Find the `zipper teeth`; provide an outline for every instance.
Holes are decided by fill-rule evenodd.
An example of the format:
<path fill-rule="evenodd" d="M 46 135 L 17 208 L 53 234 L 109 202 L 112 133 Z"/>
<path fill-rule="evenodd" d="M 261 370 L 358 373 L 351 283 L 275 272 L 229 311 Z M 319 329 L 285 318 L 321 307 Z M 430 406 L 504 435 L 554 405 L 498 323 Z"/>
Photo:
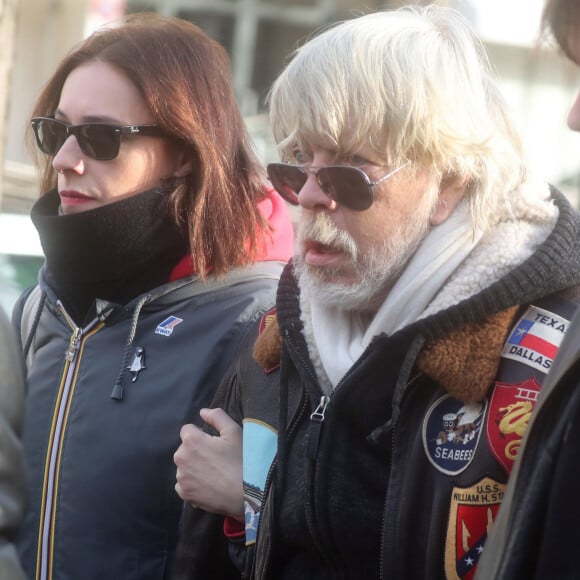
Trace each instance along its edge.
<path fill-rule="evenodd" d="M 71 393 L 78 361 L 77 356 L 84 335 L 96 325 L 98 319 L 91 321 L 84 330 L 78 327 L 63 307 L 62 303 L 58 300 L 57 305 L 72 331 L 71 338 L 65 353 L 65 359 L 68 365 L 64 374 L 64 383 L 61 397 L 53 415 L 56 419 L 55 428 L 49 445 L 50 453 L 45 474 L 46 500 L 43 512 L 43 521 L 39 539 L 40 544 L 38 551 L 40 557 L 37 567 L 37 578 L 45 580 L 52 576 L 50 562 L 52 557 L 51 548 L 53 540 L 51 533 L 53 515 L 56 502 L 55 492 L 56 488 L 60 450 L 62 443 L 66 417 L 66 411 L 69 405 Z"/>
<path fill-rule="evenodd" d="M 318 379 L 316 375 L 312 371 L 310 367 L 300 351 L 297 347 L 292 337 L 289 329 L 285 329 L 284 333 L 287 342 L 290 347 L 299 360 L 303 369 L 304 369 L 314 384 L 318 384 Z"/>
<path fill-rule="evenodd" d="M 385 553 L 384 551 L 387 519 L 388 490 L 385 496 L 381 529 L 380 557 L 379 564 L 379 580 L 383 580 L 385 578 L 384 571 L 384 561 Z M 395 439 L 397 423 L 394 421 L 392 427 L 391 461 L 391 472 L 392 470 L 392 459 L 395 453 Z M 405 392 L 424 374 L 419 370 L 406 384 L 403 392 Z"/>
<path fill-rule="evenodd" d="M 307 398 L 303 391 L 300 408 L 293 418 L 288 429 L 286 436 L 289 437 L 293 434 L 300 420 L 304 415 L 307 408 Z M 276 470 L 278 463 L 278 459 L 276 458 L 271 465 L 266 478 L 264 489 L 264 501 L 269 492 L 273 477 L 274 471 Z M 262 561 L 262 564 L 260 568 L 258 578 L 262 578 L 269 564 L 271 555 L 271 544 L 270 548 Z M 256 558 L 257 552 L 257 548 L 254 555 Z M 261 525 L 257 535 L 260 534 Z M 256 545 L 258 542 L 258 537 L 256 540 Z M 279 432 L 281 428 L 279 425 Z"/>
<path fill-rule="evenodd" d="M 336 565 L 333 566 L 326 551 L 318 539 L 319 534 L 315 533 L 318 529 L 315 523 L 314 510 L 314 501 L 311 501 L 311 510 L 305 510 L 306 523 L 310 532 L 312 540 L 321 555 L 327 562 L 331 566 L 336 570 Z M 310 366 L 304 358 L 287 329 L 285 333 L 288 345 L 297 357 L 314 384 L 319 385 L 318 378 L 312 372 Z M 312 490 L 313 495 L 315 492 L 315 486 L 314 482 L 315 470 L 314 466 L 311 466 Z M 324 411 L 326 412 L 330 403 L 331 399 L 330 395 L 326 395 L 322 398 L 326 400 Z M 333 392 L 343 383 L 350 373 L 347 373 L 339 383 Z M 368 347 L 364 354 L 368 351 Z"/>
<path fill-rule="evenodd" d="M 314 501 L 311 499 L 311 509 L 304 509 L 307 526 L 310 531 L 312 540 L 316 547 L 322 555 L 324 551 L 317 538 L 314 513 Z M 312 376 L 309 365 L 307 365 L 295 343 L 287 330 L 287 342 L 293 353 L 297 356 L 309 375 Z M 315 471 L 314 466 L 311 466 L 311 476 L 313 480 Z M 312 481 L 311 492 L 314 495 L 314 482 Z M 319 381 L 315 380 L 316 384 Z M 306 507 L 306 503 L 303 505 Z"/>
<path fill-rule="evenodd" d="M 292 418 L 285 437 L 289 438 L 293 435 L 300 420 L 304 415 L 307 409 L 307 404 L 308 398 L 303 390 L 299 411 Z M 264 487 L 264 505 L 266 497 L 269 493 L 274 473 L 278 466 L 278 458 L 276 457 L 269 468 Z M 255 577 L 262 578 L 269 565 L 271 554 L 271 544 L 261 563 L 260 569 L 256 571 Z M 293 340 L 291 339 L 289 329 L 284 331 L 287 341 L 302 363 L 304 363 L 304 359 L 294 346 Z M 260 530 L 264 528 L 260 526 L 256 540 L 256 548 L 260 535 Z M 287 427 L 279 425 L 278 430 L 279 433 Z M 304 365 L 308 372 L 309 376 L 313 378 L 308 367 Z M 258 550 L 256 549 L 254 554 L 254 558 L 256 558 Z"/>
<path fill-rule="evenodd" d="M 65 374 L 64 383 L 62 394 L 56 414 L 56 422 L 54 431 L 49 445 L 50 453 L 48 458 L 45 476 L 45 495 L 46 499 L 43 511 L 43 521 L 39 539 L 40 543 L 39 553 L 40 557 L 38 578 L 46 579 L 48 574 L 47 568 L 48 562 L 48 547 L 50 536 L 50 531 L 51 521 L 54 504 L 54 495 L 56 463 L 62 432 L 63 416 L 70 390 L 71 378 L 71 365 L 69 364 Z"/>

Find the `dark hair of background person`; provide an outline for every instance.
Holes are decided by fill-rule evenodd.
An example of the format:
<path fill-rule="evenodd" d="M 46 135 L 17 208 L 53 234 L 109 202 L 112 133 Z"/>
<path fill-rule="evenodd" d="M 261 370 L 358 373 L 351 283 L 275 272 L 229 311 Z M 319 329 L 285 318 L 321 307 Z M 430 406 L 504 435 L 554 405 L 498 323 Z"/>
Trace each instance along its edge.
<path fill-rule="evenodd" d="M 188 231 L 194 271 L 203 278 L 209 266 L 213 275 L 221 275 L 232 267 L 250 263 L 266 233 L 267 226 L 256 205 L 265 195 L 263 171 L 255 154 L 233 92 L 229 58 L 224 48 L 210 38 L 197 26 L 184 20 L 143 13 L 128 17 L 123 26 L 100 30 L 78 45 L 63 59 L 36 102 L 31 116 L 53 116 L 57 108 L 62 88 L 71 71 L 86 62 L 103 61 L 119 69 L 138 87 L 154 117 L 154 122 L 160 126 L 186 150 L 193 167 L 192 173 L 176 181 L 171 191 L 173 212 L 177 223 Z M 56 186 L 56 173 L 52 166 L 52 158 L 45 158 L 39 161 L 42 192 L 48 191 Z M 34 150 L 32 131 L 28 129 L 27 140 Z"/>
<path fill-rule="evenodd" d="M 570 35 L 571 31 L 577 30 L 580 25 L 580 2 L 577 0 L 547 0 L 542 17 L 542 27 L 545 32 L 551 33 L 561 49 L 568 58 L 575 62 L 575 58 L 569 48 Z"/>

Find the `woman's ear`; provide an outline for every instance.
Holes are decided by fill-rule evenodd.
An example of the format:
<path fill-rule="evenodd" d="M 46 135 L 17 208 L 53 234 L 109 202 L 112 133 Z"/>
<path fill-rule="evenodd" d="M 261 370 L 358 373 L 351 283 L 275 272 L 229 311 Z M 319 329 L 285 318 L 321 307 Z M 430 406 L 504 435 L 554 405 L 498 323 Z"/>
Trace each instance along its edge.
<path fill-rule="evenodd" d="M 436 206 L 430 218 L 431 226 L 439 225 L 446 221 L 464 197 L 470 178 L 466 177 L 461 178 L 453 174 L 448 174 L 442 178 L 440 186 L 438 201 Z"/>
<path fill-rule="evenodd" d="M 183 148 L 179 148 L 175 147 L 172 154 L 175 158 L 175 162 L 174 169 L 172 176 L 175 177 L 184 177 L 192 173 L 193 169 L 193 162 L 191 158 Z"/>

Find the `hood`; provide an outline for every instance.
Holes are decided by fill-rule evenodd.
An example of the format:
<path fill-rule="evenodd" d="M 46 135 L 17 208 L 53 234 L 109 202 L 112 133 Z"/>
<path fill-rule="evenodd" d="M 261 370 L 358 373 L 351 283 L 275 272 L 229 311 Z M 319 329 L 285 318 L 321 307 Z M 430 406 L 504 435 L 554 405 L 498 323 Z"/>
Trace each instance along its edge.
<path fill-rule="evenodd" d="M 267 261 L 279 261 L 286 262 L 292 257 L 294 248 L 294 239 L 293 226 L 288 205 L 274 189 L 266 186 L 265 189 L 267 194 L 265 198 L 259 202 L 258 207 L 262 216 L 266 219 L 270 227 L 270 235 L 266 236 L 265 243 L 258 250 L 255 260 L 256 262 Z M 190 257 L 186 255 L 172 270 L 169 281 L 174 281 L 194 274 Z"/>

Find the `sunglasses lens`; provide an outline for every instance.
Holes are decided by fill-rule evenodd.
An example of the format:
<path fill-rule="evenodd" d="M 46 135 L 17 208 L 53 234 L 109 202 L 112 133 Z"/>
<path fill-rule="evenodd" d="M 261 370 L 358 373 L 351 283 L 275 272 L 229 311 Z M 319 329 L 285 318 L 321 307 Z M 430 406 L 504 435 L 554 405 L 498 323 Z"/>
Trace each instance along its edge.
<path fill-rule="evenodd" d="M 321 189 L 337 202 L 350 209 L 357 211 L 363 211 L 370 208 L 373 202 L 373 195 L 372 190 L 363 173 L 356 168 L 345 166 L 332 166 L 323 168 L 318 171 L 318 178 Z"/>
<path fill-rule="evenodd" d="M 97 160 L 109 160 L 115 158 L 118 154 L 120 142 L 120 132 L 113 127 L 105 125 L 95 124 L 87 124 L 79 127 L 79 144 L 85 153 Z"/>
<path fill-rule="evenodd" d="M 298 193 L 304 185 L 307 179 L 307 174 L 297 167 L 280 163 L 273 163 L 268 165 L 267 170 L 268 176 L 272 184 L 277 191 L 285 200 L 294 205 L 298 205 Z"/>
<path fill-rule="evenodd" d="M 67 136 L 67 131 L 66 126 L 55 121 L 47 120 L 40 120 L 35 123 L 34 127 L 38 145 L 42 152 L 52 156 L 56 155 L 66 140 Z"/>

